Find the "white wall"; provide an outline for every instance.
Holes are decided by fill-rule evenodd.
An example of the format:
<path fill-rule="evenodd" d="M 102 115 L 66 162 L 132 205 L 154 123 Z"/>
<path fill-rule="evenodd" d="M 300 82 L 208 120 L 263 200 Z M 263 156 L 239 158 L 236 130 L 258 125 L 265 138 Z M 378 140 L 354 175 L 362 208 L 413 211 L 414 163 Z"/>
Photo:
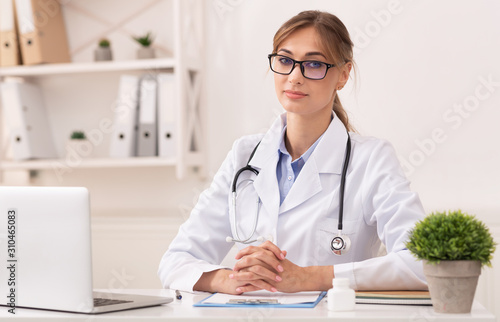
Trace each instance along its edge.
<path fill-rule="evenodd" d="M 500 116 L 500 111 L 497 107 L 500 102 L 500 23 L 496 20 L 500 12 L 500 3 L 493 1 L 460 2 L 452 1 L 382 1 L 309 1 L 307 5 L 302 1 L 219 1 L 226 4 L 235 3 L 239 4 L 226 12 L 217 11 L 215 4 L 208 8 L 207 61 L 211 62 L 207 74 L 207 107 L 211 118 L 209 135 L 212 140 L 212 170 L 220 163 L 231 143 L 238 136 L 263 130 L 281 109 L 275 97 L 266 55 L 271 51 L 272 37 L 278 26 L 293 14 L 305 9 L 322 9 L 337 14 L 347 26 L 356 44 L 355 58 L 359 74 L 357 90 L 349 86 L 339 93 L 359 133 L 388 139 L 393 143 L 408 174 L 428 211 L 458 207 L 471 212 L 491 211 L 500 207 L 500 185 L 493 180 L 500 178 L 500 169 L 495 166 L 500 160 L 500 152 L 494 141 L 500 137 L 495 124 Z M 434 130 L 439 132 L 439 142 L 430 143 Z M 396 2 L 397 14 L 390 14 L 387 7 Z M 234 132 L 216 130 L 222 123 Z M 465 106 L 455 111 L 457 105 Z"/>
<path fill-rule="evenodd" d="M 394 145 L 414 190 L 418 192 L 427 212 L 458 208 L 475 215 L 489 225 L 499 241 L 500 183 L 500 128 L 498 124 L 500 112 L 500 1 L 400 1 L 396 0 L 356 1 L 242 0 L 238 1 L 216 0 L 207 5 L 207 65 L 206 84 L 211 168 L 214 172 L 225 156 L 234 139 L 242 135 L 265 130 L 281 109 L 274 95 L 272 73 L 268 71 L 267 55 L 272 49 L 272 37 L 281 24 L 293 15 L 303 10 L 314 9 L 326 10 L 338 16 L 346 25 L 355 44 L 355 58 L 358 68 L 357 87 L 352 80 L 339 94 L 357 130 L 362 134 L 388 139 Z M 477 296 L 486 305 L 500 285 L 499 267 L 483 275 Z M 487 274 L 490 282 L 484 280 Z M 500 297 L 496 291 L 497 302 Z"/>

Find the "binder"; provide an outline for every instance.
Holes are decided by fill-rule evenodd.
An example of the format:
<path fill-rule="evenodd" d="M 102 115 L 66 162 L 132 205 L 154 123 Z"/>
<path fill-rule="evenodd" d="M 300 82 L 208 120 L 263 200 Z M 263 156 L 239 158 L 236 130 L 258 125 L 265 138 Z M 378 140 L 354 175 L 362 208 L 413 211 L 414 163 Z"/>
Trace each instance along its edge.
<path fill-rule="evenodd" d="M 138 156 L 157 156 L 157 98 L 157 84 L 156 79 L 145 78 L 141 81 L 140 88 L 139 120 L 138 137 Z"/>
<path fill-rule="evenodd" d="M 16 20 L 14 4 L 14 0 L 0 0 L 0 66 L 3 67 L 21 65 L 21 59 L 19 46 Z"/>
<path fill-rule="evenodd" d="M 160 157 L 176 157 L 176 138 L 177 134 L 176 121 L 177 117 L 176 98 L 176 89 L 175 78 L 172 73 L 161 73 L 157 76 L 158 82 L 158 141 L 159 151 L 158 153 Z"/>
<path fill-rule="evenodd" d="M 111 157 L 122 158 L 131 157 L 136 155 L 137 116 L 138 102 L 139 79 L 137 76 L 129 75 L 122 75 L 120 79 L 119 90 L 117 99 L 113 108 L 114 112 L 114 126 L 113 135 L 111 139 L 110 154 Z"/>
<path fill-rule="evenodd" d="M 9 135 L 9 139 L 13 155 L 13 159 L 17 161 L 22 160 L 40 158 L 56 158 L 57 154 L 51 134 L 51 131 L 43 102 L 41 91 L 37 86 L 28 83 L 14 82 L 5 82 L 0 84 L 0 89 L 2 101 L 2 106 Z"/>
<path fill-rule="evenodd" d="M 19 29 L 19 39 L 23 64 L 30 65 L 45 63 L 61 63 L 70 62 L 69 50 L 62 9 L 57 1 L 23 0 L 16 0 L 16 10 Z"/>
<path fill-rule="evenodd" d="M 432 305 L 432 303 L 429 291 L 356 291 L 356 303 L 361 304 L 376 304 L 399 305 L 417 305 L 428 306 Z"/>

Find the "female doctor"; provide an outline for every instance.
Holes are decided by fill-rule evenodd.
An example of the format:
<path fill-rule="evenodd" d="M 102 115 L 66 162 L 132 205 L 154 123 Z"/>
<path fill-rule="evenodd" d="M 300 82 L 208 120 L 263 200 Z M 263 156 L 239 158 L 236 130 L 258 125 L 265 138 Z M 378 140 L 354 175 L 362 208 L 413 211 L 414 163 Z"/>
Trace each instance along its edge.
<path fill-rule="evenodd" d="M 416 193 L 411 191 L 391 145 L 385 141 L 353 133 L 337 94 L 348 81 L 353 62 L 353 44 L 343 23 L 335 16 L 326 12 L 304 11 L 283 24 L 274 37 L 272 54 L 268 57 L 274 80 L 276 94 L 285 111 L 264 135 L 246 136 L 236 141 L 208 189 L 202 193 L 188 220 L 183 224 L 160 262 L 159 275 L 164 287 L 188 291 L 195 290 L 235 294 L 262 289 L 273 291 L 290 292 L 331 289 L 333 277 L 347 277 L 353 289 L 426 289 L 426 283 L 420 262 L 416 261 L 405 247 L 408 232 L 416 221 L 424 218 L 424 211 Z M 231 268 L 220 266 L 221 262 L 235 242 L 238 246 L 237 263 Z M 375 258 L 381 242 L 386 246 L 387 255 Z"/>

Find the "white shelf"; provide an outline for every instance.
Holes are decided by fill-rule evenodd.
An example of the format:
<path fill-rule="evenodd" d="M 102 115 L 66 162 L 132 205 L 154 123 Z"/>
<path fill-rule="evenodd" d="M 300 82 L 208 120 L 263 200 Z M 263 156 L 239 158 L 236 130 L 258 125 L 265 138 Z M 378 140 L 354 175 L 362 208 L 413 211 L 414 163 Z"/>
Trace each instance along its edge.
<path fill-rule="evenodd" d="M 147 157 L 133 157 L 124 159 L 108 158 L 84 159 L 74 168 L 80 169 L 91 168 L 106 168 L 129 167 L 150 167 L 175 166 L 176 162 L 175 158 Z M 15 161 L 5 161 L 0 163 L 0 169 L 5 170 L 40 170 L 57 168 L 58 165 L 65 165 L 66 161 L 63 159 L 47 159 L 43 160 Z"/>
<path fill-rule="evenodd" d="M 6 67 L 0 68 L 0 77 L 19 76 L 34 76 L 55 75 L 64 74 L 87 73 L 109 72 L 116 71 L 139 70 L 174 69 L 175 61 L 173 58 L 162 58 L 160 59 L 151 59 L 124 61 L 89 62 L 81 63 L 48 64 L 44 65 L 26 66 Z"/>
<path fill-rule="evenodd" d="M 75 169 L 162 167 L 174 167 L 178 178 L 183 178 L 190 167 L 200 175 L 204 175 L 206 159 L 202 129 L 201 100 L 201 90 L 203 63 L 201 59 L 203 50 L 203 10 L 194 10 L 193 5 L 186 1 L 176 0 L 165 0 L 136 6 L 142 10 L 138 16 L 151 11 L 150 7 L 161 7 L 157 13 L 151 16 L 153 20 L 143 18 L 144 26 L 159 20 L 167 22 L 167 26 L 161 26 L 161 30 L 172 29 L 172 35 L 165 33 L 158 40 L 157 45 L 161 53 L 169 53 L 167 57 L 153 59 L 121 60 L 98 62 L 91 61 L 27 66 L 4 67 L 0 68 L 0 82 L 5 81 L 10 77 L 30 82 L 40 87 L 43 92 L 45 105 L 56 137 L 62 137 L 67 132 L 67 128 L 96 129 L 95 121 L 113 118 L 118 109 L 114 104 L 119 83 L 120 74 L 129 72 L 135 74 L 166 72 L 174 74 L 176 84 L 174 121 L 176 133 L 175 142 L 176 158 L 148 157 L 136 157 L 120 159 L 106 158 L 84 159 L 76 163 Z M 2 180 L 2 171 L 25 172 L 32 170 L 51 170 L 60 166 L 66 166 L 66 159 L 53 159 L 18 161 L 4 160 L 0 157 L 0 180 Z M 89 57 L 95 44 L 89 42 L 81 37 L 80 28 L 81 21 L 70 24 L 69 31 L 73 30 L 73 38 L 79 40 L 74 45 L 73 59 L 80 61 Z M 110 22 L 104 35 L 113 34 L 117 31 L 128 34 L 126 27 L 136 26 L 135 22 L 129 26 L 125 26 L 132 17 L 122 17 L 123 21 Z M 70 13 L 76 16 L 88 16 L 87 8 L 92 8 L 83 0 L 78 0 Z M 4 145 L 7 141 L 4 136 L 8 133 L 8 124 L 0 124 L 0 151 L 6 151 Z M 130 42 L 121 44 L 118 40 L 115 50 L 129 53 L 138 46 Z M 172 17 L 165 20 L 165 9 L 172 13 Z M 94 29 L 94 36 L 100 36 L 102 31 Z M 122 1 L 113 0 L 114 5 L 122 6 Z M 71 110 L 77 111 L 74 118 Z M 104 150 L 99 155 L 105 156 Z M 96 18 L 91 14 L 90 20 Z"/>

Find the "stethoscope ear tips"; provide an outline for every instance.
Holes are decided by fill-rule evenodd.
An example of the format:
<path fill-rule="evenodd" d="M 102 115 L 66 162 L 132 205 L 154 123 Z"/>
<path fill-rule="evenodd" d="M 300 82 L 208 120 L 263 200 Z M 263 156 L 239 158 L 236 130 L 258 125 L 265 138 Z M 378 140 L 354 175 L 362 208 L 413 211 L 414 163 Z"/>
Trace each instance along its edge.
<path fill-rule="evenodd" d="M 229 236 L 226 237 L 226 242 L 230 243 L 233 242 L 233 238 Z"/>

